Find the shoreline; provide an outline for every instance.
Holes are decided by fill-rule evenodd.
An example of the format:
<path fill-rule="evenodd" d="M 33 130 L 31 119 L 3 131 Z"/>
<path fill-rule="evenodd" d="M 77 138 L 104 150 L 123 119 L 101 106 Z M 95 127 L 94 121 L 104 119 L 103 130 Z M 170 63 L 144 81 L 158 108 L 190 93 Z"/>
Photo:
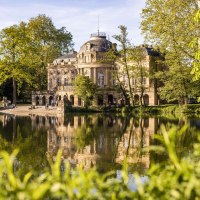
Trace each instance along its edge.
<path fill-rule="evenodd" d="M 166 105 L 158 106 L 136 107 L 131 107 L 113 108 L 109 108 L 105 110 L 91 108 L 87 109 L 83 107 L 77 107 L 69 108 L 65 110 L 65 114 L 72 113 L 72 114 L 77 113 L 112 113 L 121 114 L 142 115 L 161 115 L 165 116 L 169 114 L 178 115 L 182 114 L 191 115 L 199 115 L 200 113 L 200 104 L 188 104 L 187 107 L 182 107 L 178 105 Z M 56 107 L 49 106 L 47 110 L 44 106 L 36 106 L 35 109 L 31 109 L 31 105 L 18 105 L 14 108 L 0 108 L 0 114 L 6 114 L 20 116 L 29 116 L 33 115 L 44 116 L 60 116 L 64 115 L 64 113 Z"/>
<path fill-rule="evenodd" d="M 31 105 L 20 105 L 13 108 L 0 109 L 0 114 L 7 114 L 21 116 L 40 115 L 38 116 L 55 116 L 63 114 L 59 111 L 58 111 L 56 107 L 50 107 L 47 109 L 45 109 L 45 106 L 36 106 L 36 108 L 35 109 L 31 109 Z"/>

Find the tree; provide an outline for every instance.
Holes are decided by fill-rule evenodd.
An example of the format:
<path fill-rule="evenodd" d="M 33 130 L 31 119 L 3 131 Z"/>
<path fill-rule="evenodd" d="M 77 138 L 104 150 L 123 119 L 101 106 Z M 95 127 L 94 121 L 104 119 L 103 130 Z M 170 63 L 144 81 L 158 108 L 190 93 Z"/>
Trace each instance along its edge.
<path fill-rule="evenodd" d="M 116 47 L 116 44 L 113 44 L 111 49 L 109 49 L 109 51 L 105 53 L 105 55 L 101 61 L 103 63 L 111 63 L 113 65 L 113 69 L 114 69 L 112 74 L 115 85 L 117 90 L 122 93 L 123 97 L 125 100 L 125 104 L 130 104 L 129 101 L 130 103 L 129 97 L 125 83 L 122 79 L 124 74 L 123 70 L 121 71 L 117 68 L 119 68 L 116 63 L 120 58 L 120 54 Z"/>
<path fill-rule="evenodd" d="M 65 52 L 69 52 L 73 46 L 72 39 L 72 35 L 67 31 L 65 27 L 57 29 L 50 18 L 44 15 L 39 15 L 36 17 L 30 19 L 28 23 L 21 22 L 19 25 L 14 25 L 10 27 L 3 29 L 0 33 L 0 53 L 1 57 L 0 64 L 0 85 L 9 79 L 13 79 L 13 103 L 16 104 L 16 90 L 21 91 L 19 90 L 23 83 L 24 89 L 28 94 L 32 89 L 38 90 L 42 90 L 47 88 L 47 64 L 51 62 L 60 55 Z"/>
<path fill-rule="evenodd" d="M 81 97 L 85 104 L 85 107 L 88 108 L 88 106 L 94 96 L 96 95 L 97 89 L 98 88 L 96 84 L 93 83 L 91 79 L 87 76 L 81 75 L 77 75 L 75 80 L 73 84 L 74 84 L 75 88 L 75 93 L 79 96 Z"/>
<path fill-rule="evenodd" d="M 186 1 L 180 0 L 175 1 L 173 0 L 147 0 L 145 9 L 143 9 L 142 15 L 143 21 L 142 19 L 141 27 L 147 41 L 150 42 L 164 54 L 165 54 L 165 59 L 164 64 L 168 66 L 168 70 L 164 73 L 162 72 L 157 74 L 157 77 L 163 81 L 163 86 L 160 91 L 161 93 L 161 97 L 165 98 L 170 101 L 177 100 L 181 103 L 187 103 L 186 99 L 191 92 L 191 88 L 192 89 L 199 84 L 194 83 L 191 74 L 191 63 L 193 62 L 195 49 L 189 48 L 189 44 L 193 38 L 199 36 L 199 25 L 193 22 L 194 13 L 196 13 L 198 8 L 196 0 L 190 0 Z"/>
<path fill-rule="evenodd" d="M 145 47 L 132 47 L 134 48 L 130 48 L 128 52 L 128 59 L 131 64 L 130 63 L 131 67 L 130 75 L 132 79 L 134 84 L 133 88 L 135 93 L 137 93 L 137 91 L 140 95 L 139 96 L 140 105 L 143 105 L 144 100 L 143 102 L 144 93 L 147 88 L 146 81 L 147 77 L 149 77 L 149 70 L 145 64 L 144 59 L 145 61 L 146 56 L 146 52 L 144 48 Z"/>
<path fill-rule="evenodd" d="M 18 85 L 18 91 L 24 80 L 25 81 L 31 85 L 31 81 L 32 77 L 31 77 L 29 72 L 28 71 L 28 67 L 23 62 L 25 55 L 23 51 L 25 47 L 25 45 L 27 41 L 27 37 L 25 31 L 25 24 L 23 23 L 18 24 L 20 25 L 14 25 L 10 27 L 3 29 L 0 34 L 0 53 L 1 57 L 0 64 L 0 84 L 4 83 L 7 79 L 12 79 L 13 85 L 13 104 L 16 104 L 16 99 L 17 87 Z"/>
<path fill-rule="evenodd" d="M 192 95 L 192 94 L 196 93 L 195 97 L 199 91 L 198 87 L 199 88 L 197 83 L 193 81 L 192 80 L 193 77 L 191 73 L 191 68 L 190 68 L 186 65 L 179 65 L 178 62 L 176 66 L 175 60 L 173 65 L 169 65 L 169 67 L 167 71 L 162 71 L 158 72 L 155 76 L 164 84 L 160 89 L 160 95 L 161 99 L 165 99 L 169 102 L 178 101 L 180 105 L 181 104 L 187 104 L 187 101 L 188 95 Z"/>
<path fill-rule="evenodd" d="M 191 48 L 196 50 L 195 55 L 194 53 L 195 60 L 194 58 L 193 65 L 192 74 L 194 74 L 194 80 L 199 80 L 200 78 L 200 47 L 199 43 L 200 45 L 199 37 L 195 37 L 190 44 L 190 46 Z M 198 24 L 199 26 L 200 16 L 200 8 L 196 13 L 194 18 L 194 22 Z M 200 7 L 200 3 L 198 0 L 198 7 Z"/>
<path fill-rule="evenodd" d="M 56 58 L 64 53 L 69 52 L 73 48 L 72 37 L 71 33 L 68 32 L 65 27 L 58 29 L 55 27 L 51 19 L 45 15 L 38 15 L 37 17 L 31 18 L 27 24 L 27 29 L 30 41 L 27 50 L 29 55 L 26 61 L 33 70 L 34 74 L 34 88 L 38 90 L 46 90 L 47 86 L 47 64 L 52 62 Z"/>
<path fill-rule="evenodd" d="M 119 70 L 117 75 L 119 76 L 121 72 L 125 83 L 124 83 L 123 85 L 119 79 L 118 82 L 123 92 L 125 91 L 124 88 L 124 84 L 126 85 L 126 81 L 127 79 L 128 90 L 129 96 L 132 104 L 134 104 L 133 91 L 131 86 L 130 71 L 129 69 L 130 67 L 128 63 L 128 51 L 130 47 L 130 43 L 127 36 L 128 36 L 127 27 L 121 25 L 119 26 L 120 32 L 120 34 L 119 35 L 115 35 L 113 36 L 120 44 L 121 49 L 120 50 L 119 52 L 120 56 L 116 61 L 117 62 L 119 66 L 118 65 L 118 70 Z M 120 79 L 119 77 L 116 78 Z M 125 93 L 124 96 L 126 97 Z"/>

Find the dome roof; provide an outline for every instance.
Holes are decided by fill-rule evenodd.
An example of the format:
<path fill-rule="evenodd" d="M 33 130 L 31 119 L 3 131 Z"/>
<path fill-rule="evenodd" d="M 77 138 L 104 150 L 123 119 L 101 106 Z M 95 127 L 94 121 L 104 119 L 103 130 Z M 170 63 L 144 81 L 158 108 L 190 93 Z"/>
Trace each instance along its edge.
<path fill-rule="evenodd" d="M 112 46 L 112 44 L 108 39 L 107 41 L 105 33 L 98 33 L 96 34 L 91 34 L 90 40 L 86 42 L 81 46 L 80 51 L 80 52 L 88 50 L 92 51 L 105 52 L 109 50 Z"/>

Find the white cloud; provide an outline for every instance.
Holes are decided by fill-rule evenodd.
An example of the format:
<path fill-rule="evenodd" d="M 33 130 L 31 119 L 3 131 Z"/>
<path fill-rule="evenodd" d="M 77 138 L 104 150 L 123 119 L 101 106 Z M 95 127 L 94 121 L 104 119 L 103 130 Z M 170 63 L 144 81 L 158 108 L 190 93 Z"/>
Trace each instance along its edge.
<path fill-rule="evenodd" d="M 66 26 L 67 30 L 71 32 L 73 36 L 75 44 L 75 49 L 79 50 L 80 46 L 89 39 L 89 35 L 93 32 L 97 31 L 97 27 L 98 15 L 100 18 L 100 30 L 105 32 L 111 36 L 118 33 L 118 25 L 127 25 L 129 33 L 129 37 L 132 38 L 132 42 L 136 44 L 141 44 L 143 41 L 139 28 L 140 22 L 140 14 L 141 10 L 144 5 L 145 0 L 140 1 L 132 0 L 124 0 L 123 6 L 116 4 L 110 5 L 112 4 L 97 7 L 84 5 L 85 6 L 76 6 L 72 3 L 68 4 L 62 4 L 42 3 L 37 3 L 31 2 L 23 4 L 15 4 L 15 6 L 6 5 L 5 2 L 0 8 L 0 28 L 6 27 L 24 20 L 27 21 L 30 17 L 34 17 L 40 14 L 45 14 L 51 18 L 57 27 Z"/>

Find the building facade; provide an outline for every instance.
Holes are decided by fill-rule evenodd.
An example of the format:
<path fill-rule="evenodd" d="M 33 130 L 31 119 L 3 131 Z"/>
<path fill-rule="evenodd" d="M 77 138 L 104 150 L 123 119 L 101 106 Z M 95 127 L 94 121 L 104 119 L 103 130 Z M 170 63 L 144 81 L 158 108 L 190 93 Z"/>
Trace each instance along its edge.
<path fill-rule="evenodd" d="M 113 75 L 116 70 L 119 70 L 123 67 L 116 63 L 106 62 L 104 59 L 105 54 L 112 48 L 116 45 L 112 43 L 106 38 L 106 33 L 91 34 L 90 40 L 83 44 L 80 49 L 79 52 L 73 51 L 54 60 L 53 63 L 48 64 L 48 90 L 44 92 L 32 92 L 32 105 L 36 106 L 39 105 L 61 105 L 63 101 L 73 106 L 83 106 L 84 102 L 75 93 L 74 89 L 73 82 L 78 74 L 84 75 L 89 77 L 94 83 L 98 85 L 98 92 L 94 99 L 93 105 L 96 106 L 119 104 L 117 105 L 124 103 L 123 96 L 116 88 L 116 82 Z M 143 97 L 145 105 L 158 105 L 157 88 L 155 82 L 147 77 L 144 78 L 145 89 Z M 156 60 L 160 57 L 159 53 L 154 51 L 153 48 L 142 47 L 146 53 L 146 56 L 143 63 L 146 67 L 148 71 L 156 67 Z M 134 93 L 134 99 L 136 103 L 138 103 L 139 95 L 139 91 L 135 90 Z M 120 77 L 120 78 L 126 86 L 127 83 L 127 79 L 126 75 Z M 132 87 L 134 88 L 135 78 L 136 77 L 132 77 L 131 80 Z"/>

